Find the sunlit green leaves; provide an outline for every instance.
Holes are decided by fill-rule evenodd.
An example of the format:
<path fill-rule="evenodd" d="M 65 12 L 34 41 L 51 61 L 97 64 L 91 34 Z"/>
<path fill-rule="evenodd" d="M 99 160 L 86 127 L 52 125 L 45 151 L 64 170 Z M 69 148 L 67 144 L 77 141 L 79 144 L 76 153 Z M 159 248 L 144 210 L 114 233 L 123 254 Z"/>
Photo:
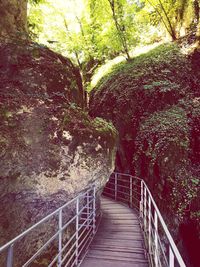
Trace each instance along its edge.
<path fill-rule="evenodd" d="M 35 34 L 36 40 L 67 56 L 69 56 L 76 61 L 75 53 L 78 56 L 81 63 L 92 57 L 98 59 L 111 58 L 123 52 L 123 47 L 113 18 L 111 9 L 108 0 L 81 0 L 83 1 L 73 0 L 67 1 L 61 0 L 55 1 L 51 0 L 36 1 L 38 5 L 30 5 L 29 12 L 29 24 L 31 32 Z M 135 1 L 121 0 L 115 0 L 116 2 L 117 9 L 116 13 L 118 22 L 126 39 L 128 49 L 130 49 L 136 45 L 140 40 L 141 28 L 141 22 L 136 22 L 137 18 L 136 14 L 141 10 L 140 6 Z"/>
<path fill-rule="evenodd" d="M 184 0 L 87 0 L 56 0 L 31 0 L 29 6 L 29 28 L 31 33 L 31 37 L 36 41 L 70 58 L 80 69 L 83 73 L 87 68 L 87 79 L 93 74 L 96 67 L 96 63 L 101 64 L 120 55 L 128 58 L 133 55 L 132 51 L 137 46 L 141 44 L 143 45 L 161 41 L 165 37 L 167 32 L 175 39 L 180 35 L 181 31 L 190 25 L 193 17 L 194 19 L 192 0 L 182 1 Z M 94 66 L 91 62 L 95 62 Z"/>

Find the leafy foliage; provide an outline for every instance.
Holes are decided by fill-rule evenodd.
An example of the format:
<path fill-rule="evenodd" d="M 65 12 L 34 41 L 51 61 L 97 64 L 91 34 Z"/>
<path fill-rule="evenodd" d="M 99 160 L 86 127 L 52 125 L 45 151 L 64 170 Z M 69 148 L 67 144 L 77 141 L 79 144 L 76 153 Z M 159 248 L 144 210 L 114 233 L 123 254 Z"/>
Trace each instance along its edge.
<path fill-rule="evenodd" d="M 190 0 L 185 1 L 181 0 L 116 0 L 68 0 L 70 1 L 59 0 L 55 1 L 51 0 L 30 0 L 29 11 L 29 28 L 33 39 L 70 58 L 74 63 L 78 65 L 82 73 L 83 81 L 87 88 L 95 71 L 98 66 L 103 64 L 107 60 L 112 59 L 119 55 L 123 55 L 129 61 L 134 49 L 137 45 L 153 43 L 161 40 L 168 35 L 174 40 L 178 38 L 181 34 L 186 33 L 188 28 L 193 24 L 197 25 L 199 21 L 198 13 L 199 3 L 195 1 L 196 5 Z"/>
<path fill-rule="evenodd" d="M 102 0 L 98 1 L 94 0 L 70 1 L 66 4 L 63 0 L 54 1 L 50 0 L 40 2 L 36 5 L 31 4 L 29 10 L 29 24 L 32 36 L 35 40 L 48 46 L 52 49 L 69 57 L 78 65 L 83 72 L 88 68 L 87 63 L 92 62 L 90 70 L 92 73 L 96 65 L 103 62 L 107 59 L 111 59 L 120 54 L 126 54 L 126 58 L 130 58 L 129 51 L 137 45 L 141 41 L 143 37 L 141 33 L 146 31 L 148 26 L 140 18 L 139 14 L 143 7 L 137 1 L 115 0 L 116 1 Z M 114 11 L 112 8 L 114 3 Z"/>
<path fill-rule="evenodd" d="M 148 15 L 151 22 L 155 25 L 157 25 L 161 23 L 164 27 L 173 40 L 175 40 L 180 36 L 181 32 L 182 31 L 186 32 L 188 26 L 189 28 L 191 24 L 196 21 L 195 9 L 194 6 L 193 1 L 189 0 L 169 0 L 165 1 L 161 0 L 144 0 L 145 5 L 145 9 Z"/>

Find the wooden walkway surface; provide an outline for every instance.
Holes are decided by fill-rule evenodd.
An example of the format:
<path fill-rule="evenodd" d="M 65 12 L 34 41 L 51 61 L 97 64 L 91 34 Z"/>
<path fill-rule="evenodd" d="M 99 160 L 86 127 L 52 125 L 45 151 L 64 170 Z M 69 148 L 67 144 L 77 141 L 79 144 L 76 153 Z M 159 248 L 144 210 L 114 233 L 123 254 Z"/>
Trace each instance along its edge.
<path fill-rule="evenodd" d="M 101 202 L 103 214 L 102 219 L 98 231 L 82 264 L 81 263 L 81 267 L 149 267 L 147 259 L 145 256 L 145 252 L 143 238 L 138 219 L 138 217 L 133 210 L 113 200 L 103 197 L 102 196 Z"/>

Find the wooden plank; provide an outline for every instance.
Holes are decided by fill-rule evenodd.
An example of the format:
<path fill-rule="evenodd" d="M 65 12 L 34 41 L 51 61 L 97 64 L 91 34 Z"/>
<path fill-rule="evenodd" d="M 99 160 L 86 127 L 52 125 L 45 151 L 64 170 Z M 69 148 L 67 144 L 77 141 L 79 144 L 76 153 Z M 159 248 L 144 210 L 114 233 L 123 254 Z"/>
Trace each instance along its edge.
<path fill-rule="evenodd" d="M 138 214 L 126 206 L 105 197 L 102 197 L 102 209 L 103 213 L 102 220 L 97 233 L 83 262 L 80 267 L 145 267 L 149 267 L 146 256 L 146 251 L 145 251 L 143 238 L 139 222 L 137 215 Z"/>
<path fill-rule="evenodd" d="M 109 258 L 112 257 L 123 259 L 125 259 L 124 258 L 132 260 L 134 256 L 134 259 L 139 259 L 144 260 L 144 257 L 142 253 L 138 253 L 127 251 L 129 252 L 125 251 L 109 250 L 103 250 L 94 249 L 90 250 L 87 256 L 89 257 L 92 256 L 96 257 L 101 256 Z"/>
<path fill-rule="evenodd" d="M 87 258 L 90 259 L 100 259 L 105 260 L 105 259 L 107 260 L 116 262 L 117 261 L 125 262 L 140 263 L 145 263 L 146 265 L 147 261 L 144 259 L 136 259 L 135 257 L 127 258 L 123 255 L 120 257 L 112 256 L 108 256 L 92 255 L 87 255 Z"/>
<path fill-rule="evenodd" d="M 115 251 L 123 251 L 137 253 L 142 253 L 140 254 L 144 255 L 144 251 L 146 251 L 142 248 L 143 249 L 135 248 L 129 248 L 121 246 L 117 246 L 117 247 L 102 245 L 98 244 L 99 245 L 92 245 L 94 246 L 90 249 L 97 249 L 101 251 L 102 250 L 110 251 L 108 250 Z"/>
<path fill-rule="evenodd" d="M 87 259 L 87 257 L 83 263 L 82 263 L 81 267 L 149 267 L 148 263 L 133 263 L 135 264 L 128 262 L 124 262 L 115 260 L 115 261 L 106 260 L 98 259 Z"/>

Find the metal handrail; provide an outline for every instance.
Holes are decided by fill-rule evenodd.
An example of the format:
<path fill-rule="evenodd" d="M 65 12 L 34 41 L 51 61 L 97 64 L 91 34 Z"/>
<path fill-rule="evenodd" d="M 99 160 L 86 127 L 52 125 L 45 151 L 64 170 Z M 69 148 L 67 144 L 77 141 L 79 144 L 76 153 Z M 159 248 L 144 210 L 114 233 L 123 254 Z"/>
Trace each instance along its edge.
<path fill-rule="evenodd" d="M 19 263 L 21 267 L 27 267 L 37 259 L 47 247 L 57 238 L 57 252 L 48 264 L 48 267 L 58 266 L 59 267 L 67 267 L 80 266 L 86 251 L 96 231 L 96 187 L 93 183 L 91 187 L 83 191 L 76 197 L 65 204 L 41 220 L 0 248 L 0 255 L 6 251 L 6 267 L 12 267 L 16 266 L 16 255 L 14 255 L 15 245 L 23 238 L 27 237 L 36 229 L 53 217 L 57 215 L 58 225 L 58 230 L 32 255 L 23 263 Z M 153 198 L 151 193 L 146 184 L 141 178 L 133 176 L 129 174 L 117 173 L 113 173 L 110 178 L 105 187 L 103 194 L 112 198 L 126 203 L 132 208 L 137 208 L 141 222 L 151 266 L 154 267 L 186 267 L 186 266 L 178 250 L 159 210 Z M 65 208 L 69 207 L 74 204 L 75 215 L 64 224 L 63 216 Z M 75 228 L 75 232 L 65 240 L 65 232 L 72 223 Z"/>
<path fill-rule="evenodd" d="M 96 187 L 93 183 L 91 186 L 83 191 L 76 197 L 69 201 L 65 204 L 32 226 L 0 248 L 0 256 L 5 256 L 3 259 L 5 262 L 6 267 L 12 267 L 20 265 L 20 266 L 25 267 L 30 266 L 45 250 L 48 246 L 56 240 L 57 247 L 57 252 L 48 264 L 49 267 L 53 266 L 62 267 L 68 267 L 79 266 L 82 259 L 82 251 L 86 250 L 95 234 L 96 230 Z M 26 238 L 36 229 L 40 229 L 41 225 L 46 223 L 50 219 L 54 218 L 56 215 L 58 228 L 48 240 L 32 255 L 28 259 L 24 259 L 24 262 L 16 263 L 18 259 L 14 253 L 17 250 L 16 245 L 22 238 Z M 76 212 L 74 216 L 71 218 L 64 225 L 64 215 L 65 209 L 71 207 L 69 206 L 73 205 Z M 71 236 L 67 238 L 66 231 L 72 224 L 75 226 L 75 232 L 71 234 Z"/>
<path fill-rule="evenodd" d="M 128 204 L 131 208 L 135 208 L 138 210 L 139 216 L 144 234 L 146 247 L 149 257 L 150 265 L 153 267 L 173 267 L 177 266 L 182 267 L 186 267 L 184 262 L 170 233 L 166 224 L 157 206 L 147 185 L 144 180 L 138 177 L 127 174 L 120 173 L 115 172 L 111 176 L 104 189 L 103 194 L 116 200 L 119 200 Z M 125 184 L 122 182 L 125 181 Z M 111 187 L 108 185 L 112 185 Z"/>

